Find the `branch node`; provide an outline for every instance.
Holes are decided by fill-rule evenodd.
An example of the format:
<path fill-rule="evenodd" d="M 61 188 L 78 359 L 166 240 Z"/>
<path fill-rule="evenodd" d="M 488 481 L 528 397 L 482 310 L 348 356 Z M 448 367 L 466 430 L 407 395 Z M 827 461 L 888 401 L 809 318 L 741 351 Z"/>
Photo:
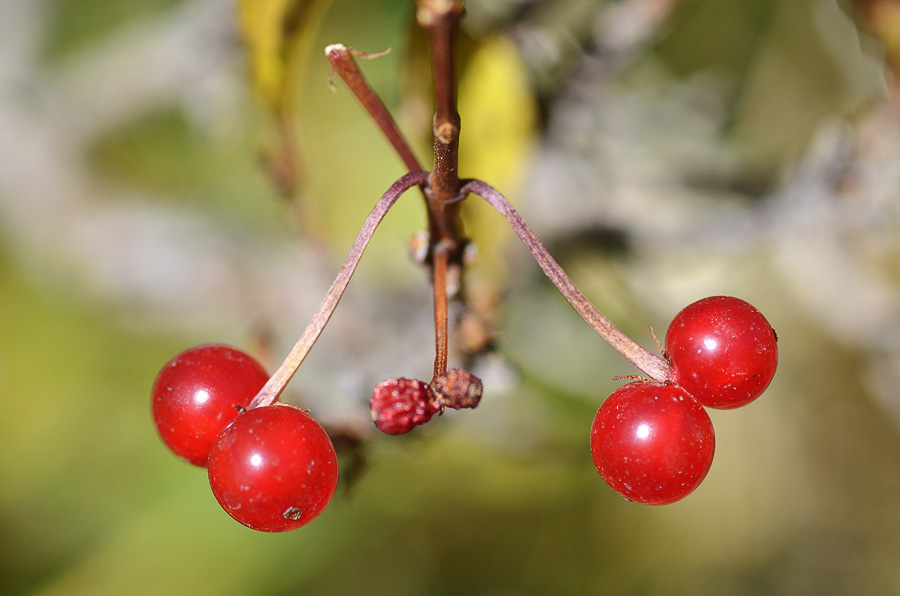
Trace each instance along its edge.
<path fill-rule="evenodd" d="M 446 145 L 452 143 L 458 139 L 459 133 L 459 126 L 451 122 L 442 122 L 435 130 L 435 137 L 437 141 Z"/>

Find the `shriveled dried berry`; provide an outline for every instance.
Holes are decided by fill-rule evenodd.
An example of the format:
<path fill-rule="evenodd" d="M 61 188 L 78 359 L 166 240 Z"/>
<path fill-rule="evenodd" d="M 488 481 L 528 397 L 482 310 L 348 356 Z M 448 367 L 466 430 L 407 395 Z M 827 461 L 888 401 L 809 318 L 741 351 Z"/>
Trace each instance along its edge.
<path fill-rule="evenodd" d="M 441 411 L 441 407 L 429 385 L 419 380 L 402 378 L 385 380 L 374 388 L 370 401 L 370 415 L 377 428 L 387 434 L 404 434 L 416 427 L 429 421 L 433 415 Z"/>
<path fill-rule="evenodd" d="M 479 378 L 465 370 L 455 368 L 449 370 L 443 375 L 435 378 L 432 382 L 431 387 L 441 406 L 454 409 L 475 408 L 480 401 L 483 391 L 483 384 Z"/>

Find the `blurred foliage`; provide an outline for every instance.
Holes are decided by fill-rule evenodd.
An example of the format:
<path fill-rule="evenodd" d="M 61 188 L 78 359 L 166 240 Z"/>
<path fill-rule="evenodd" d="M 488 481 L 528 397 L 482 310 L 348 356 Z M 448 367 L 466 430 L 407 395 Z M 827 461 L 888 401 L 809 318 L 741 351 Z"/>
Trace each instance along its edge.
<path fill-rule="evenodd" d="M 277 144 L 268 150 L 266 157 L 268 169 L 287 198 L 293 198 L 298 190 L 299 179 L 302 173 L 298 172 L 298 163 L 301 158 L 297 151 L 294 132 L 297 108 L 293 93 L 295 81 L 303 78 L 302 64 L 309 53 L 310 46 L 321 15 L 329 4 L 329 0 L 249 0 L 238 2 L 238 21 L 247 55 L 252 86 L 272 116 L 279 137 Z"/>
<path fill-rule="evenodd" d="M 308 0 L 284 0 L 250 1 L 238 1 L 238 19 L 244 44 L 246 48 L 253 86 L 269 107 L 277 111 L 286 109 L 285 102 L 292 100 L 286 91 L 290 86 L 291 77 L 295 72 L 295 60 L 302 58 L 316 28 L 319 14 L 327 7 L 327 2 Z"/>
<path fill-rule="evenodd" d="M 272 366 L 305 325 L 365 215 L 402 167 L 345 87 L 328 90 L 328 66 L 319 49 L 337 41 L 370 53 L 392 47 L 389 55 L 362 63 L 363 70 L 428 164 L 431 99 L 423 45 L 408 0 L 319 2 L 300 39 L 273 18 L 299 3 L 210 0 L 8 0 L 0 10 L 0 131 L 0 285 L 0 388 L 5 408 L 0 434 L 0 593 L 25 595 L 462 594 L 879 595 L 900 592 L 900 427 L 898 319 L 900 120 L 878 40 L 896 39 L 894 22 L 856 9 L 891 3 L 820 0 L 620 0 L 471 1 L 460 41 L 461 174 L 485 179 L 507 192 L 583 290 L 618 325 L 648 346 L 682 304 L 707 293 L 738 293 L 762 308 L 779 332 L 783 359 L 775 383 L 759 402 L 738 412 L 713 412 L 718 442 L 715 464 L 702 487 L 682 503 L 657 509 L 625 503 L 601 483 L 587 454 L 588 427 L 599 403 L 631 369 L 572 313 L 489 209 L 473 199 L 465 216 L 480 252 L 471 269 L 473 298 L 499 323 L 498 351 L 474 362 L 488 389 L 477 412 L 448 413 L 408 437 L 369 436 L 364 471 L 312 525 L 287 535 L 261 535 L 235 524 L 215 505 L 202 472 L 175 461 L 156 440 L 147 399 L 154 375 L 170 357 L 191 344 L 223 340 L 255 351 Z M 336 316 L 292 385 L 292 395 L 327 420 L 367 432 L 366 389 L 387 376 L 429 374 L 431 346 L 429 290 L 424 275 L 405 257 L 407 239 L 425 224 L 420 200 L 412 193 L 386 218 Z M 261 160 L 286 130 L 272 119 L 273 96 L 289 98 L 299 192 L 285 198 Z"/>
<path fill-rule="evenodd" d="M 180 0 L 143 0 L 139 2 L 118 3 L 105 0 L 54 0 L 48 8 L 46 24 L 48 31 L 43 48 L 46 58 L 50 60 L 57 59 L 82 49 L 96 39 L 104 36 L 118 27 L 126 26 L 130 23 L 143 17 L 159 13 L 178 4 Z"/>
<path fill-rule="evenodd" d="M 246 198 L 268 193 L 269 184 L 259 176 L 259 162 L 249 159 L 246 151 L 250 140 L 246 135 L 215 138 L 198 135 L 181 110 L 166 109 L 154 112 L 107 135 L 94 145 L 90 154 L 90 165 L 102 178 L 107 189 L 125 189 L 137 187 L 158 195 L 161 200 L 168 200 L 181 205 L 195 205 L 215 217 L 272 233 L 284 228 L 277 220 L 281 213 L 275 202 L 251 202 Z"/>

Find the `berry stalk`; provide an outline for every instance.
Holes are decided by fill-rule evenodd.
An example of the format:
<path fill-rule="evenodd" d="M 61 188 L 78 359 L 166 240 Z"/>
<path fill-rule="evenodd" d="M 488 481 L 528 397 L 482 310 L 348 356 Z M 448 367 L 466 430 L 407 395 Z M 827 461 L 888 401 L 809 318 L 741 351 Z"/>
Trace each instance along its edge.
<path fill-rule="evenodd" d="M 247 409 L 270 405 L 275 402 L 297 370 L 324 329 L 338 304 L 369 242 L 378 226 L 388 211 L 404 192 L 414 186 L 422 185 L 427 181 L 428 173 L 423 171 L 413 171 L 399 178 L 380 198 L 366 219 L 335 279 L 316 313 L 286 358 L 249 405 Z"/>
<path fill-rule="evenodd" d="M 670 366 L 666 361 L 643 348 L 619 329 L 584 296 L 515 209 L 502 194 L 490 185 L 480 180 L 468 180 L 463 183 L 459 193 L 472 193 L 480 196 L 502 215 L 532 254 L 546 275 L 559 291 L 592 329 L 643 372 L 653 379 L 660 382 L 668 382 L 672 380 Z"/>

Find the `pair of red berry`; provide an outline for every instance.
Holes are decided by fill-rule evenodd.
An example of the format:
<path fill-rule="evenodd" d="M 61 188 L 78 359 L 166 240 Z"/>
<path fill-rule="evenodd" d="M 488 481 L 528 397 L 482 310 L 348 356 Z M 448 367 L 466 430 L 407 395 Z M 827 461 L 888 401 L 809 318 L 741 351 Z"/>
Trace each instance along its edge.
<path fill-rule="evenodd" d="M 152 390 L 152 411 L 157 430 L 165 444 L 179 457 L 192 464 L 208 468 L 209 482 L 217 501 L 237 521 L 255 530 L 273 532 L 292 530 L 310 522 L 324 510 L 334 494 L 338 479 L 337 456 L 331 440 L 319 423 L 303 410 L 281 403 L 244 410 L 269 379 L 263 367 L 249 355 L 231 346 L 212 344 L 195 347 L 180 354 L 167 363 L 157 377 Z"/>
<path fill-rule="evenodd" d="M 666 332 L 665 354 L 671 369 L 671 382 L 638 381 L 628 384 L 613 392 L 600 407 L 592 424 L 590 446 L 595 465 L 605 481 L 626 499 L 654 505 L 668 504 L 680 500 L 692 492 L 707 475 L 714 455 L 715 435 L 711 420 L 704 408 L 731 409 L 748 404 L 763 393 L 773 378 L 778 362 L 777 336 L 766 318 L 749 303 L 733 297 L 717 296 L 696 301 L 677 314 Z"/>

